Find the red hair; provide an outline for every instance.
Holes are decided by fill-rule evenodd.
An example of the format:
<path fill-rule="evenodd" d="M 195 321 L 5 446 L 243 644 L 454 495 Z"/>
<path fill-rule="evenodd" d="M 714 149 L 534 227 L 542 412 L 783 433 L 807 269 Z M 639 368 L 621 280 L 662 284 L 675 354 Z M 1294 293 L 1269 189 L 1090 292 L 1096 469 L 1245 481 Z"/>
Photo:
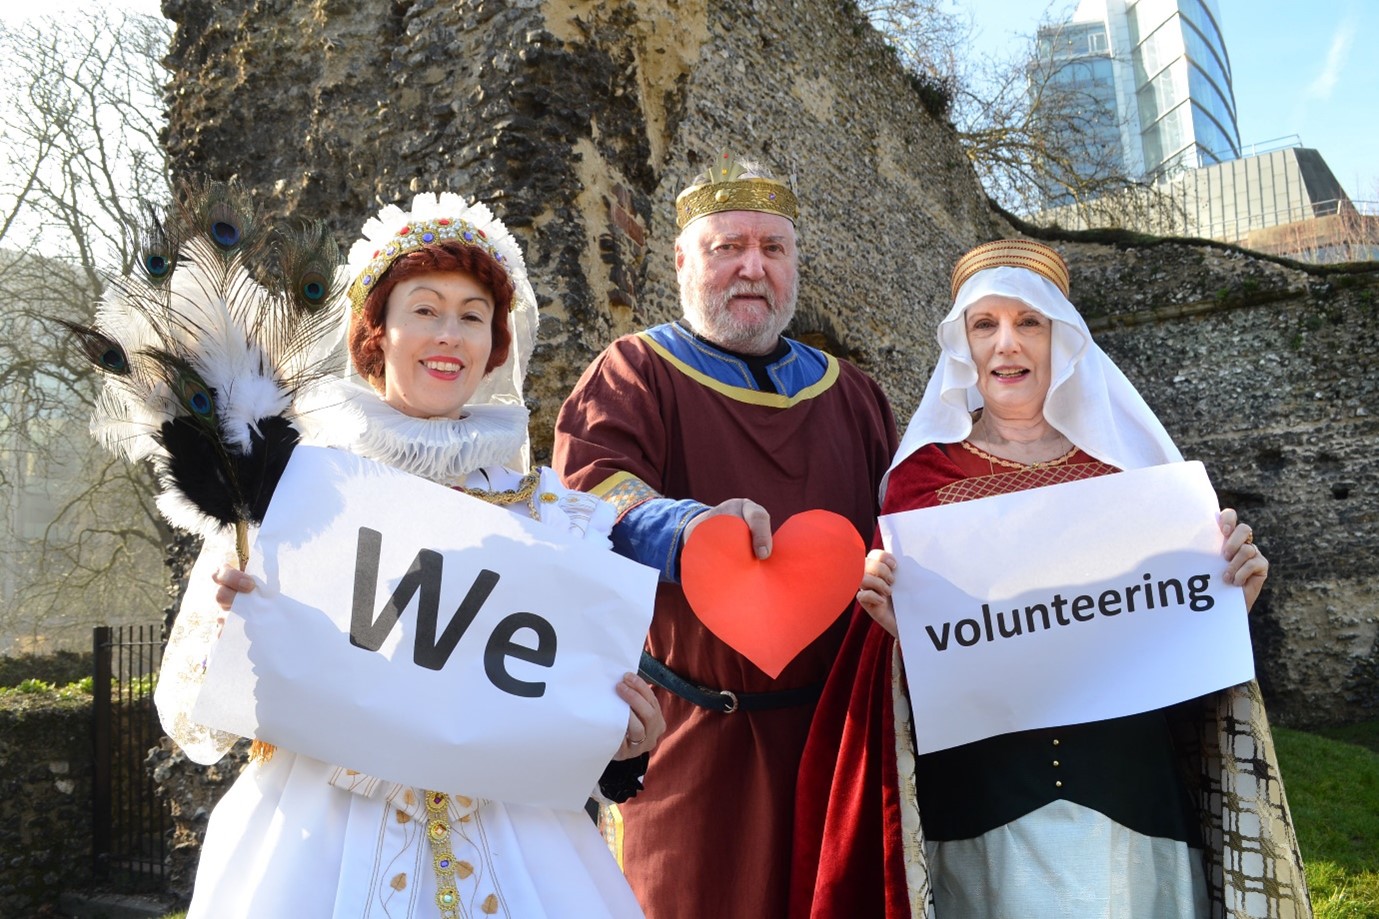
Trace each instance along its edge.
<path fill-rule="evenodd" d="M 397 283 L 419 275 L 440 272 L 453 272 L 467 275 L 489 292 L 493 302 L 490 356 L 484 371 L 488 373 L 506 361 L 511 343 L 508 316 L 514 293 L 514 287 L 501 263 L 480 248 L 455 240 L 445 240 L 410 253 L 396 260 L 371 289 L 362 307 L 351 319 L 348 334 L 348 351 L 357 372 L 371 381 L 380 380 L 384 373 L 384 358 L 381 343 L 385 333 L 387 301 Z"/>

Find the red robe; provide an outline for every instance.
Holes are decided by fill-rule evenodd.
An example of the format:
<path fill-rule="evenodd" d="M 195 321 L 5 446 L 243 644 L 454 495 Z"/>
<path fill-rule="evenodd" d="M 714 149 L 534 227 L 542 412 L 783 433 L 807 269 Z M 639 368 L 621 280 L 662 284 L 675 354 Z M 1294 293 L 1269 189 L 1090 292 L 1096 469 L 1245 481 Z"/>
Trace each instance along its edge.
<path fill-rule="evenodd" d="M 902 843 L 892 679 L 895 639 L 857 606 L 834 670 L 820 701 L 800 770 L 789 916 L 796 917 L 881 917 L 907 919 L 911 916 Z M 1079 451 L 1064 465 L 1039 469 L 1005 469 L 960 447 L 929 445 L 913 453 L 890 474 L 882 514 L 944 504 L 1110 473 L 1116 470 Z"/>
<path fill-rule="evenodd" d="M 792 397 L 770 395 L 691 374 L 636 335 L 618 340 L 588 369 L 560 412 L 554 465 L 571 488 L 606 493 L 610 482 L 623 484 L 611 498 L 626 497 L 628 480 L 669 499 L 691 498 L 711 506 L 733 497 L 747 497 L 766 507 L 775 528 L 797 512 L 820 507 L 846 516 L 869 543 L 875 529 L 877 487 L 897 444 L 894 420 L 880 387 L 853 366 L 838 361 L 820 383 Z M 623 865 L 643 906 L 652 917 L 769 919 L 786 915 L 796 772 L 814 709 L 812 702 L 776 710 L 724 714 L 700 708 L 665 691 L 657 691 L 669 728 L 651 757 L 643 792 L 620 808 L 624 820 Z M 698 684 L 732 691 L 769 692 L 821 684 L 827 677 L 847 625 L 846 611 L 774 680 L 709 632 L 689 608 L 679 584 L 661 583 L 646 648 L 672 670 Z"/>

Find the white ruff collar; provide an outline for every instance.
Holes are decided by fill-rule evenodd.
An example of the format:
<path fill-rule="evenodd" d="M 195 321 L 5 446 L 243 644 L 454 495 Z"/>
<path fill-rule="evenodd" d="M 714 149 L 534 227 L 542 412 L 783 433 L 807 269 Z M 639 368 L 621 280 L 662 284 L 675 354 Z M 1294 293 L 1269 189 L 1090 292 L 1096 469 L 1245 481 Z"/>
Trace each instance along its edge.
<path fill-rule="evenodd" d="M 300 418 L 308 444 L 345 448 L 356 454 L 444 485 L 462 484 L 470 474 L 486 466 L 519 466 L 527 439 L 528 410 L 522 405 L 488 404 L 465 406 L 465 417 L 458 419 L 425 419 L 408 416 L 388 405 L 371 388 L 349 381 L 332 381 L 313 388 L 310 394 L 303 397 Z"/>

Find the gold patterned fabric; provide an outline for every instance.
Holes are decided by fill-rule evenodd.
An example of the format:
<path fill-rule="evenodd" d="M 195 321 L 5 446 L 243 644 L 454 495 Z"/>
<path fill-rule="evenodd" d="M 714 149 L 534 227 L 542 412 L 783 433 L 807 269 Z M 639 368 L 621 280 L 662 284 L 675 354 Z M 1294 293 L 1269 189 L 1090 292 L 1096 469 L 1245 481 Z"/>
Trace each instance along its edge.
<path fill-rule="evenodd" d="M 1195 730 L 1198 754 L 1199 770 L 1195 792 L 1201 812 L 1209 862 L 1208 873 L 1213 915 L 1234 919 L 1311 919 L 1313 913 L 1291 814 L 1284 791 L 1273 740 L 1258 683 L 1253 681 L 1211 695 L 1201 702 L 1199 715 L 1188 726 Z"/>
<path fill-rule="evenodd" d="M 494 887 L 497 877 L 489 847 L 483 843 L 482 807 L 487 801 L 426 790 L 424 797 L 426 816 L 426 835 L 431 847 L 433 868 L 437 881 L 436 903 L 441 919 L 508 913 Z M 454 846 L 461 847 L 458 855 Z"/>
<path fill-rule="evenodd" d="M 1033 240 L 1019 239 L 1001 239 L 979 245 L 963 255 L 955 265 L 951 279 L 951 296 L 956 300 L 958 292 L 965 282 L 980 271 L 1000 267 L 1024 268 L 1047 278 L 1067 297 L 1070 291 L 1070 277 L 1066 263 L 1058 252 L 1045 244 Z"/>
<path fill-rule="evenodd" d="M 925 838 L 917 804 L 917 755 L 912 722 L 912 712 L 903 674 L 903 662 L 900 644 L 893 643 L 891 659 L 891 690 L 895 727 L 894 731 L 903 862 L 908 906 L 912 918 L 935 919 L 932 887 L 925 850 Z"/>
<path fill-rule="evenodd" d="M 630 510 L 646 501 L 662 496 L 636 476 L 624 472 L 620 472 L 588 490 L 593 494 L 614 506 L 620 519 Z"/>
<path fill-rule="evenodd" d="M 937 490 L 938 503 L 946 504 L 1009 493 L 1016 491 L 1077 480 L 1116 471 L 1115 467 L 1098 462 L 1069 465 L 1047 465 L 1033 466 L 1015 470 L 1002 470 L 986 476 L 963 479 Z"/>

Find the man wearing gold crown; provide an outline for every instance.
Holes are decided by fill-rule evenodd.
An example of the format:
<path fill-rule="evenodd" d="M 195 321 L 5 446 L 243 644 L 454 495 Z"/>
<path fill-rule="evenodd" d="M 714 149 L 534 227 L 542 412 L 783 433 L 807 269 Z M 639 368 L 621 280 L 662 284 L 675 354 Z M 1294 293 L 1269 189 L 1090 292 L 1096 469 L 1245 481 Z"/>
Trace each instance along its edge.
<path fill-rule="evenodd" d="M 709 631 L 691 611 L 679 582 L 680 551 L 693 528 L 711 515 L 734 515 L 747 521 L 758 558 L 770 555 L 772 529 L 796 513 L 821 507 L 847 517 L 866 541 L 874 534 L 878 486 L 898 442 L 893 416 L 880 387 L 856 367 L 781 335 L 793 315 L 797 291 L 796 198 L 787 186 L 727 157 L 677 197 L 676 267 L 684 318 L 615 341 L 589 367 L 560 412 L 555 435 L 555 466 L 569 486 L 594 492 L 614 504 L 620 514 L 612 536 L 618 551 L 661 570 L 662 580 L 641 670 L 657 685 L 669 729 L 652 755 L 645 790 L 619 809 L 622 864 L 645 910 L 653 917 L 776 917 L 786 913 L 795 777 L 816 701 L 841 643 L 846 611 L 773 679 Z"/>

